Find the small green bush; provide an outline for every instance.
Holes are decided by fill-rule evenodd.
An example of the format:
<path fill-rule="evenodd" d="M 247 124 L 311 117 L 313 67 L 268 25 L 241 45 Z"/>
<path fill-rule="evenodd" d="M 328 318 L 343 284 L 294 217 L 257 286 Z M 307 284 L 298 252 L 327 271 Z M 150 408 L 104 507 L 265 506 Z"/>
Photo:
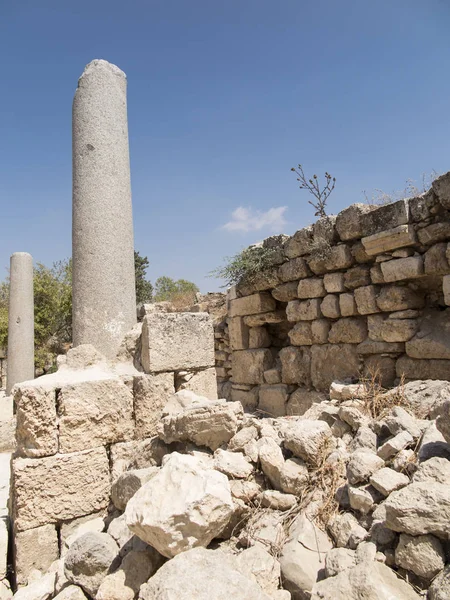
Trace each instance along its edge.
<path fill-rule="evenodd" d="M 234 256 L 225 258 L 225 264 L 212 271 L 209 275 L 216 278 L 224 279 L 226 283 L 222 287 L 226 287 L 240 283 L 251 284 L 257 276 L 269 270 L 274 266 L 274 258 L 278 253 L 276 248 L 267 248 L 260 246 L 250 246 Z"/>

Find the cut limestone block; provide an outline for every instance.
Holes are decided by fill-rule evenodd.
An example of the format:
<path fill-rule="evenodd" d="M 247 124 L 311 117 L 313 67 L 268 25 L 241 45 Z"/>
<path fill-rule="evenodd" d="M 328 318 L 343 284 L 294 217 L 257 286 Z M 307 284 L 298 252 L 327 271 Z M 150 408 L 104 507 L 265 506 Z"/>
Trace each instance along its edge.
<path fill-rule="evenodd" d="M 311 373 L 313 386 L 318 390 L 328 392 L 332 382 L 336 380 L 344 380 L 348 378 L 357 377 L 359 372 L 359 359 L 357 355 L 355 344 L 325 344 L 312 346 L 311 357 Z"/>
<path fill-rule="evenodd" d="M 49 568 L 53 562 L 59 558 L 59 552 L 58 537 L 55 525 L 50 524 L 20 532 L 16 532 L 14 539 L 15 573 L 18 585 L 26 585 L 30 574 L 32 570 L 36 569 L 40 571 L 44 574 Z"/>
<path fill-rule="evenodd" d="M 157 424 L 161 418 L 163 409 L 170 398 L 175 392 L 174 383 L 174 377 L 173 373 L 157 373 L 159 374 L 142 375 L 136 376 L 133 383 L 134 397 L 134 408 L 136 423 L 136 437 L 141 439 L 155 436 Z"/>
<path fill-rule="evenodd" d="M 407 224 L 410 219 L 409 201 L 404 199 L 396 202 L 384 205 L 379 207 L 374 210 L 365 212 L 360 218 L 361 224 L 361 237 L 368 236 Z"/>
<path fill-rule="evenodd" d="M 243 317 L 234 317 L 229 319 L 228 320 L 228 328 L 230 340 L 230 347 L 232 351 L 247 349 L 249 342 L 249 328 L 244 322 Z"/>
<path fill-rule="evenodd" d="M 142 337 L 142 364 L 146 373 L 150 373 L 211 367 L 215 365 L 214 348 L 214 335 L 212 321 L 207 313 L 155 313 L 146 315 L 144 319 Z M 274 303 L 276 302 L 272 297 L 268 296 Z M 231 302 L 238 302 L 243 299 L 239 299 Z"/>
<path fill-rule="evenodd" d="M 232 364 L 233 380 L 235 383 L 254 384 L 264 383 L 264 372 L 272 367 L 273 359 L 270 350 L 266 349 L 253 349 L 233 352 L 232 357 Z"/>
<path fill-rule="evenodd" d="M 58 434 L 57 429 L 56 390 L 28 383 L 18 384 L 15 388 L 14 400 L 16 408 L 17 420 L 16 437 L 19 453 L 24 456 L 33 457 L 39 457 L 53 455 L 58 451 Z"/>
<path fill-rule="evenodd" d="M 87 381 L 64 386 L 59 393 L 58 399 L 59 425 L 59 448 L 60 452 L 68 453 L 126 440 L 134 437 L 133 404 L 133 395 L 128 386 L 119 379 L 108 379 L 110 380 Z"/>
<path fill-rule="evenodd" d="M 192 391 L 198 395 L 204 396 L 209 399 L 213 400 L 218 398 L 217 380 L 215 368 L 209 368 L 202 370 L 193 372 L 185 375 L 183 383 L 179 387 L 177 384 L 177 391 L 185 389 Z"/>
<path fill-rule="evenodd" d="M 108 457 L 104 448 L 97 448 L 80 452 L 36 459 L 20 458 L 14 459 L 12 464 L 14 504 L 14 521 L 17 532 L 47 524 L 71 519 L 97 511 L 108 506 L 111 489 Z"/>
<path fill-rule="evenodd" d="M 391 250 L 413 245 L 416 243 L 416 237 L 414 229 L 411 225 L 402 225 L 392 229 L 386 230 L 367 237 L 362 238 L 362 242 L 366 251 L 369 256 L 373 256 Z"/>
<path fill-rule="evenodd" d="M 413 256 L 406 258 L 401 258 L 381 263 L 381 269 L 383 276 L 385 282 L 402 281 L 400 280 L 412 279 L 423 276 L 424 272 L 423 258 L 420 256 Z"/>
<path fill-rule="evenodd" d="M 230 302 L 229 317 L 243 316 L 261 313 L 273 311 L 276 307 L 276 303 L 273 297 L 268 293 L 258 293 L 233 300 Z"/>

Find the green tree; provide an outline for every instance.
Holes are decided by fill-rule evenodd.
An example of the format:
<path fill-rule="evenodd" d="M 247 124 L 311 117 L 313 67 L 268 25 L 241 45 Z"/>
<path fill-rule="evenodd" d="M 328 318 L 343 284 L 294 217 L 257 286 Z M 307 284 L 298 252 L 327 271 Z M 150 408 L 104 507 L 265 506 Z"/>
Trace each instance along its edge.
<path fill-rule="evenodd" d="M 150 281 L 146 280 L 146 272 L 149 265 L 148 258 L 141 256 L 138 251 L 134 251 L 135 276 L 136 288 L 136 298 L 137 304 L 143 304 L 152 302 L 153 292 L 153 287 Z"/>
<path fill-rule="evenodd" d="M 155 285 L 154 301 L 156 302 L 169 301 L 175 303 L 184 303 L 185 307 L 196 302 L 196 293 L 200 290 L 195 283 L 182 279 L 175 281 L 173 279 L 163 275 L 156 280 Z"/>

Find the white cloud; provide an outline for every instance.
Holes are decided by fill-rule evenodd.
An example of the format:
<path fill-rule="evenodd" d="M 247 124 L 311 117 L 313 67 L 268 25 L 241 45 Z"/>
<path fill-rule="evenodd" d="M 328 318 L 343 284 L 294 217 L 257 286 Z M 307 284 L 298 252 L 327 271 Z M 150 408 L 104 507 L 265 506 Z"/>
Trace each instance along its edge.
<path fill-rule="evenodd" d="M 255 210 L 250 207 L 247 208 L 240 206 L 232 212 L 231 220 L 221 227 L 228 231 L 240 231 L 244 232 L 257 231 L 264 229 L 268 229 L 272 233 L 281 233 L 283 228 L 287 222 L 284 217 L 287 206 L 272 208 L 264 212 Z"/>

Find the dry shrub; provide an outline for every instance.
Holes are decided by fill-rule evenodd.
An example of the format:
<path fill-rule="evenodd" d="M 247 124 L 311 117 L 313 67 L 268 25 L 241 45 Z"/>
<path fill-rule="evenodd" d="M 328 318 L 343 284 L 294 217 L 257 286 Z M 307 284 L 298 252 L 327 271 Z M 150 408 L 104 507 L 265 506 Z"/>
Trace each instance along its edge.
<path fill-rule="evenodd" d="M 379 368 L 370 371 L 367 377 L 360 379 L 365 389 L 364 393 L 359 398 L 362 402 L 362 410 L 373 419 L 380 419 L 387 415 L 395 406 L 399 406 L 413 413 L 411 405 L 404 393 L 404 376 L 401 377 L 400 384 L 396 387 L 390 390 L 383 387 L 381 383 L 381 374 Z"/>
<path fill-rule="evenodd" d="M 191 292 L 184 292 L 175 295 L 171 298 L 170 302 L 173 307 L 173 312 L 184 312 L 189 310 L 196 301 L 196 297 L 195 293 Z"/>

